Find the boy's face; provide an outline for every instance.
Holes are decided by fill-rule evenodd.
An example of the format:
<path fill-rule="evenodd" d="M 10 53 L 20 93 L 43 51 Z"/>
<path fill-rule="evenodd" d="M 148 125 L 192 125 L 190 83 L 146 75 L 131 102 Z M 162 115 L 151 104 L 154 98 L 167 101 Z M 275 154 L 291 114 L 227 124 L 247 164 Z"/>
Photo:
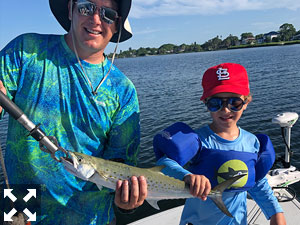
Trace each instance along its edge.
<path fill-rule="evenodd" d="M 224 131 L 230 129 L 234 129 L 237 127 L 237 123 L 240 118 L 241 118 L 243 111 L 247 108 L 248 102 L 247 102 L 243 105 L 242 105 L 240 110 L 235 112 L 235 111 L 228 109 L 228 105 L 224 104 L 220 110 L 215 112 L 210 112 L 212 119 L 213 119 L 212 126 L 217 128 L 220 131 Z M 231 97 L 238 97 L 245 101 L 245 96 L 239 95 L 240 94 L 230 93 L 225 92 L 223 93 L 219 93 L 213 96 L 209 97 L 210 98 L 215 97 L 227 99 Z"/>

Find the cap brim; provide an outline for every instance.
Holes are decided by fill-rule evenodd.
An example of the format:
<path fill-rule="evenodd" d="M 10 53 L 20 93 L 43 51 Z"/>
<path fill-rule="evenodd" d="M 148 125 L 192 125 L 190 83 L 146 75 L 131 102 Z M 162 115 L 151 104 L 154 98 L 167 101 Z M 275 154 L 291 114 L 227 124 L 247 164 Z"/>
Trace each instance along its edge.
<path fill-rule="evenodd" d="M 206 99 L 207 98 L 219 93 L 232 93 L 246 96 L 249 95 L 250 92 L 233 85 L 220 85 L 204 93 L 203 94 L 200 99 L 202 101 Z"/>

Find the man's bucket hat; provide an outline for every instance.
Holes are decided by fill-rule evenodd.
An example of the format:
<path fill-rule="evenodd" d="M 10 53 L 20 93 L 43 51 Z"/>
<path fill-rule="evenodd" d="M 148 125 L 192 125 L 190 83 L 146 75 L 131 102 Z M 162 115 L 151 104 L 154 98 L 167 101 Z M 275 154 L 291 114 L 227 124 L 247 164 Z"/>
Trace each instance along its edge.
<path fill-rule="evenodd" d="M 50 8 L 53 14 L 61 26 L 68 32 L 70 29 L 71 22 L 68 17 L 68 4 L 69 0 L 49 0 L 49 2 Z M 120 41 L 121 42 L 125 41 L 132 37 L 132 33 L 131 28 L 129 22 L 127 18 L 131 7 L 131 4 L 132 0 L 116 0 L 118 4 L 118 15 L 121 16 L 122 30 L 121 34 Z M 112 36 L 112 37 L 110 41 L 116 43 L 118 40 L 119 31 Z"/>

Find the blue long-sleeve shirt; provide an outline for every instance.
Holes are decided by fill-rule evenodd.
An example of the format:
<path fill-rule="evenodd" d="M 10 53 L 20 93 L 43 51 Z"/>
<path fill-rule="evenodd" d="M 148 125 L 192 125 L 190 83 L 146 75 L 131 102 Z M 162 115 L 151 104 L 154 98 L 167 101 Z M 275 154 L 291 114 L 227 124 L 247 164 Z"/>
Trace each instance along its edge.
<path fill-rule="evenodd" d="M 233 218 L 231 218 L 222 213 L 213 202 L 213 201 L 208 198 L 205 202 L 197 198 L 191 198 L 186 200 L 185 206 L 182 215 L 180 224 L 183 225 L 190 223 L 197 225 L 236 225 L 240 224 L 245 225 L 247 224 L 247 191 L 242 191 L 244 192 L 223 192 L 223 199 L 224 203 L 233 216 Z M 259 141 L 254 135 L 240 128 L 240 135 L 236 140 L 232 141 L 225 140 L 217 135 L 207 126 L 206 126 L 196 131 L 201 141 L 202 146 L 213 149 L 232 150 L 257 153 L 259 150 Z M 248 190 L 248 192 L 261 208 L 267 219 L 278 212 L 282 212 L 282 210 L 268 183 L 267 179 L 263 178 L 256 183 L 254 187 Z M 189 174 L 190 172 L 182 167 L 176 162 L 166 157 L 162 157 L 157 163 L 159 165 L 166 165 L 162 172 L 170 176 L 172 176 L 178 179 L 183 179 L 185 175 Z"/>

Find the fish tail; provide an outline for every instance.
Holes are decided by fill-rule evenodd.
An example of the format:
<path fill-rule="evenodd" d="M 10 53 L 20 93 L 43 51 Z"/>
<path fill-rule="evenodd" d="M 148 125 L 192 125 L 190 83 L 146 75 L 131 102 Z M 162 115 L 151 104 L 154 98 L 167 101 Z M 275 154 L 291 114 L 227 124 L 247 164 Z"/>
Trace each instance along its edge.
<path fill-rule="evenodd" d="M 209 195 L 209 196 L 219 209 L 225 214 L 230 217 L 233 217 L 231 213 L 229 212 L 222 199 L 222 197 L 223 191 L 234 183 L 241 178 L 247 174 L 243 174 L 231 178 L 221 183 L 212 189 L 211 193 L 213 194 Z"/>

